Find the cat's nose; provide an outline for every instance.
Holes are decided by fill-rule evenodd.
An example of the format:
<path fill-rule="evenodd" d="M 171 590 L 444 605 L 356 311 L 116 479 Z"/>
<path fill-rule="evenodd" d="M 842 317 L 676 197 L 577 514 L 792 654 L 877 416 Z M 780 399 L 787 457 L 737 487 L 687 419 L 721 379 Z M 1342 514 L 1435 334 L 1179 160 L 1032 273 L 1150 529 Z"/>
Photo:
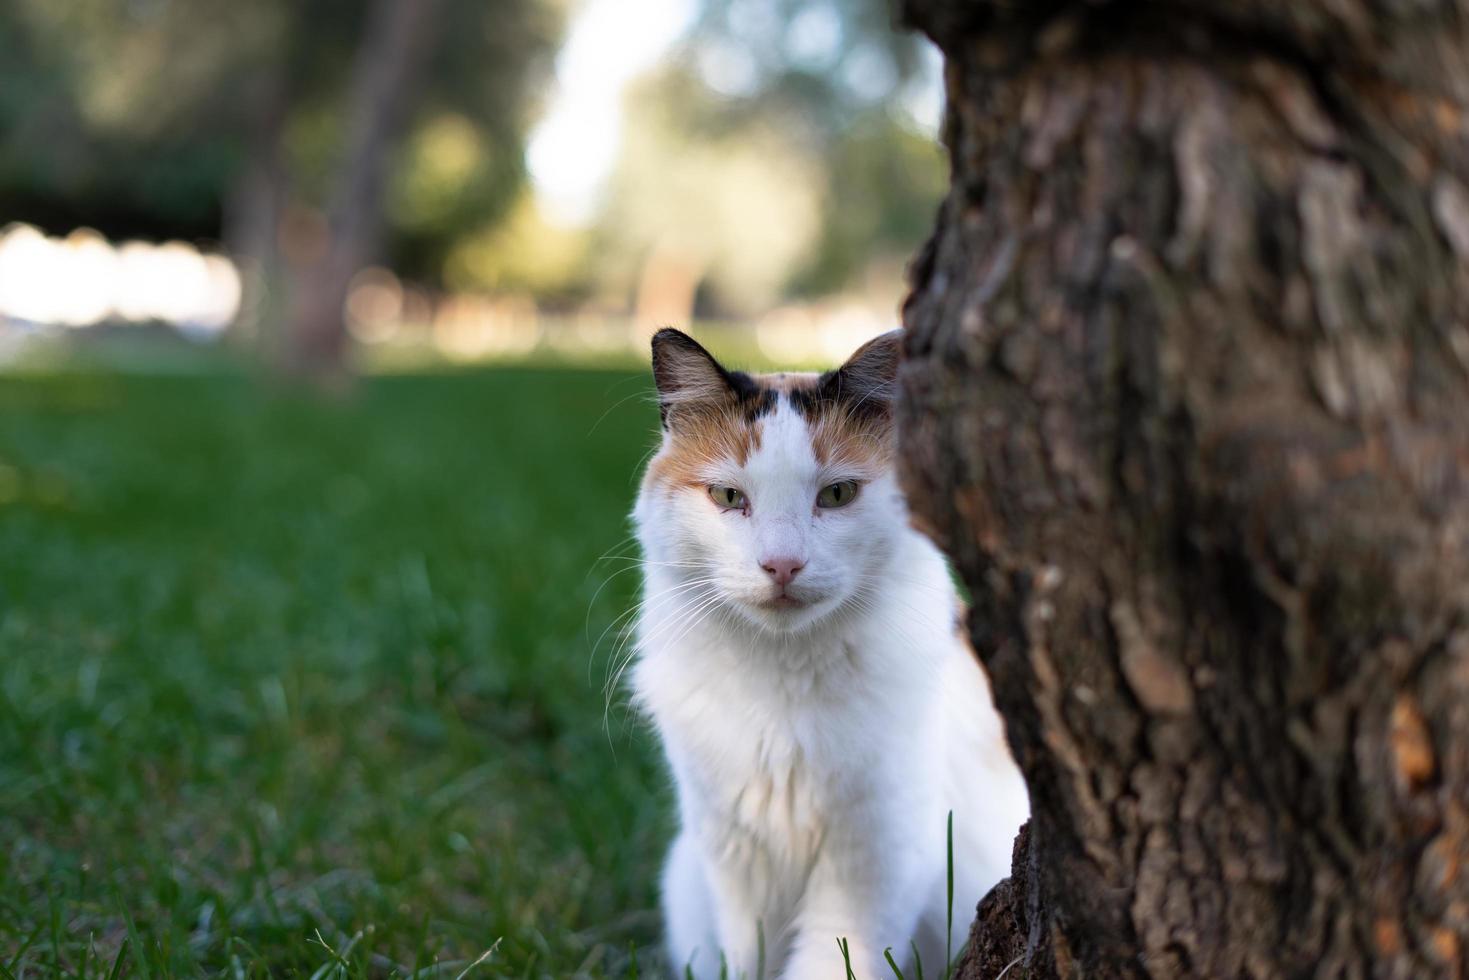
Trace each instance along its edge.
<path fill-rule="evenodd" d="M 790 583 L 794 578 L 804 567 L 804 561 L 799 559 L 782 557 L 762 560 L 762 567 L 771 577 L 777 586 L 783 587 Z"/>

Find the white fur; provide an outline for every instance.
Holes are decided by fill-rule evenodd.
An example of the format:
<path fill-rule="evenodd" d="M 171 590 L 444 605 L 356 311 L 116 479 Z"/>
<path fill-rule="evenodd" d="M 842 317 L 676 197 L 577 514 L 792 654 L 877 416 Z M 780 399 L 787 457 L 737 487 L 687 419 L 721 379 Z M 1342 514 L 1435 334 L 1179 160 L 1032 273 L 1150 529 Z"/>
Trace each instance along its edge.
<path fill-rule="evenodd" d="M 1024 783 L 1009 756 L 983 673 L 955 627 L 959 603 L 940 552 L 911 527 L 893 473 L 860 474 L 821 468 L 812 452 L 807 422 L 783 399 L 764 421 L 761 445 L 742 468 L 732 460 L 705 475 L 709 483 L 740 488 L 751 502 L 747 513 L 719 508 L 700 487 L 668 489 L 645 483 L 633 514 L 647 563 L 633 687 L 661 736 L 677 787 L 681 829 L 666 864 L 663 897 L 670 967 L 680 978 L 687 963 L 699 979 L 719 977 L 721 953 L 732 977 L 756 977 L 759 937 L 764 932 L 766 978 L 825 980 L 845 975 L 837 939 L 846 938 L 857 977 L 892 976 L 882 957 L 886 947 L 911 974 L 910 941 L 918 943 L 926 976 L 942 976 L 946 942 L 946 817 L 954 811 L 954 950 L 963 943 L 977 900 L 1008 871 L 1013 837 L 1029 811 Z M 760 608 L 776 590 L 760 563 L 774 554 L 801 558 L 806 564 L 788 590 L 806 606 L 798 610 Z M 853 475 L 869 479 L 851 505 L 826 511 L 813 506 L 821 486 Z"/>

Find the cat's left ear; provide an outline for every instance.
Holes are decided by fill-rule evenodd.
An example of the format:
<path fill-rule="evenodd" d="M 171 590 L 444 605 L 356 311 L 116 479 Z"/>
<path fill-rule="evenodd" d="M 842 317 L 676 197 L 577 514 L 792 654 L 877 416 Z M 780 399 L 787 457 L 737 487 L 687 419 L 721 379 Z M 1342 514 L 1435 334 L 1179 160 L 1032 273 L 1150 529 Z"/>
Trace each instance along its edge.
<path fill-rule="evenodd" d="M 848 359 L 836 373 L 841 397 L 863 403 L 891 403 L 896 395 L 896 385 L 903 331 L 898 329 L 881 335 L 865 343 Z"/>
<path fill-rule="evenodd" d="M 732 397 L 732 377 L 704 347 L 686 334 L 671 328 L 659 329 L 652 339 L 652 369 L 659 396 L 660 417 L 666 427 L 670 410 L 680 406 L 712 403 Z"/>

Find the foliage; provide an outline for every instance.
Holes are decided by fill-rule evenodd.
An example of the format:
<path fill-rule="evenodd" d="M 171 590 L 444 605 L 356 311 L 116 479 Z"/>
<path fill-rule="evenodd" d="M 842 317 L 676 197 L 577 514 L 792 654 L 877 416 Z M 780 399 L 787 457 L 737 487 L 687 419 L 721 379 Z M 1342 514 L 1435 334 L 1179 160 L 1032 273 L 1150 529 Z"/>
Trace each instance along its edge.
<path fill-rule="evenodd" d="M 395 236 L 390 257 L 395 268 L 406 275 L 441 280 L 454 245 L 466 237 L 502 223 L 525 191 L 524 134 L 541 107 L 539 97 L 549 77 L 551 56 L 562 29 L 560 0 L 497 0 L 447 0 L 443 28 L 418 104 L 415 123 L 406 145 L 409 149 L 398 170 L 397 194 L 389 198 L 389 213 Z M 424 213 L 401 191 L 415 183 L 424 188 L 457 156 L 462 160 L 467 146 L 472 146 L 471 166 L 437 192 L 441 206 Z"/>
<path fill-rule="evenodd" d="M 498 942 L 470 977 L 623 975 L 629 943 L 656 944 L 655 879 L 668 824 L 662 776 L 647 738 L 602 697 L 610 635 L 592 659 L 591 642 L 629 602 L 635 584 L 623 561 L 597 562 L 621 537 L 635 466 L 653 426 L 637 377 L 600 372 L 508 371 L 370 378 L 347 403 L 328 405 L 263 392 L 244 377 L 58 376 L 0 383 L 0 964 L 14 975 L 104 975 L 120 954 L 131 976 L 404 974 L 438 960 L 451 977 Z"/>
<path fill-rule="evenodd" d="M 922 132 L 900 104 L 925 82 L 920 39 L 891 31 L 887 4 L 878 0 L 706 0 L 694 28 L 665 67 L 629 94 L 621 158 L 597 232 L 603 281 L 631 282 L 651 255 L 671 249 L 707 278 L 704 314 L 745 316 L 793 294 L 828 294 L 852 287 L 874 262 L 889 270 L 919 246 L 945 187 L 947 164 L 933 133 Z"/>
<path fill-rule="evenodd" d="M 586 290 L 588 247 L 588 235 L 584 230 L 558 226 L 547 221 L 538 208 L 532 195 L 521 195 L 502 222 L 488 225 L 458 240 L 453 247 L 446 262 L 445 281 L 450 288 L 471 291 L 477 289 L 533 294 L 543 301 L 579 294 Z"/>
<path fill-rule="evenodd" d="M 907 259 L 927 237 L 935 212 L 946 191 L 947 166 L 943 149 L 931 136 L 918 133 L 884 109 L 865 113 L 835 139 L 826 173 L 826 202 L 819 240 L 792 277 L 790 285 L 797 292 L 822 295 L 849 285 L 865 271 L 866 264 L 885 255 Z"/>
<path fill-rule="evenodd" d="M 249 55 L 268 42 L 276 29 L 271 4 L 251 5 L 199 0 L 197 14 L 179 15 L 180 3 L 122 4 L 91 0 L 60 4 L 39 0 L 16 0 L 0 7 L 0 201 L 6 206 L 3 218 L 32 220 L 60 231 L 84 223 L 125 234 L 152 228 L 159 235 L 217 234 L 223 191 L 238 161 L 238 112 L 232 112 L 221 82 L 247 72 Z"/>
<path fill-rule="evenodd" d="M 812 126 L 828 135 L 843 131 L 865 110 L 900 99 L 911 87 L 922 82 L 924 40 L 894 23 L 895 6 L 881 0 L 703 0 L 699 20 L 688 40 L 688 49 L 708 84 L 742 104 L 777 101 L 795 105 L 810 116 Z"/>
<path fill-rule="evenodd" d="M 674 253 L 713 285 L 720 311 L 747 314 L 765 308 L 780 297 L 793 268 L 797 267 L 820 233 L 822 179 L 818 161 L 803 153 L 791 136 L 792 128 L 762 113 L 712 126 L 703 124 L 719 105 L 690 75 L 676 73 L 647 80 L 628 101 L 627 127 L 620 164 L 611 184 L 609 208 L 601 224 L 605 270 L 618 281 L 636 281 L 640 264 L 653 252 Z"/>
<path fill-rule="evenodd" d="M 344 100 L 366 5 L 348 0 L 265 0 L 244 4 L 215 0 L 144 0 L 140 2 L 17 0 L 0 8 L 0 218 L 31 220 L 60 232 L 84 223 L 116 236 L 219 238 L 247 159 L 280 138 L 280 153 L 297 206 L 320 209 L 326 205 L 345 129 Z M 522 142 L 560 25 L 560 6 L 551 0 L 448 0 L 403 147 L 389 208 L 391 256 L 404 273 L 436 279 L 453 240 L 502 216 L 524 184 Z M 446 177 L 437 200 L 424 201 L 423 187 Z M 278 128 L 269 123 L 275 113 L 285 114 Z"/>
<path fill-rule="evenodd" d="M 874 259 L 901 259 L 915 249 L 942 188 L 943 154 L 901 109 L 931 68 L 915 35 L 893 32 L 885 0 L 703 0 L 692 28 L 659 69 L 629 92 L 621 157 L 602 217 L 591 236 L 556 228 L 541 219 L 529 197 L 522 148 L 525 131 L 539 110 L 566 5 L 559 0 L 445 0 L 438 39 L 394 159 L 385 204 L 389 265 L 406 277 L 453 288 L 525 291 L 552 301 L 600 292 L 617 303 L 641 281 L 651 254 L 674 252 L 705 280 L 701 310 L 714 316 L 747 315 L 795 294 L 828 293 L 852 286 Z M 113 236 L 224 238 L 234 247 L 254 247 L 231 231 L 264 206 L 244 191 L 271 156 L 286 180 L 296 252 L 309 251 L 332 193 L 347 129 L 345 99 L 368 5 L 349 0 L 137 0 L 17 1 L 0 6 L 0 220 L 30 220 L 56 233 L 87 224 Z"/>

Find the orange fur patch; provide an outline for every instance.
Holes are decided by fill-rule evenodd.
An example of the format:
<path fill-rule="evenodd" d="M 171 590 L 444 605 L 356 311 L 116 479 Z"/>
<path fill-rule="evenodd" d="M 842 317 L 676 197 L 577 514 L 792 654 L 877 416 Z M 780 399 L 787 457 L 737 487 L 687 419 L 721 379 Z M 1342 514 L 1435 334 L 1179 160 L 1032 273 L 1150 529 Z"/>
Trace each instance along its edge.
<path fill-rule="evenodd" d="M 669 445 L 655 457 L 648 469 L 645 482 L 670 488 L 705 485 L 709 469 L 727 461 L 743 466 L 752 452 L 760 449 L 762 424 L 759 420 L 749 421 L 736 406 L 679 411 L 671 420 Z"/>
<path fill-rule="evenodd" d="M 814 455 L 821 465 L 854 470 L 859 473 L 875 475 L 891 467 L 895 460 L 895 434 L 890 415 L 855 414 L 842 403 L 825 403 L 821 412 L 811 424 L 811 438 Z"/>

